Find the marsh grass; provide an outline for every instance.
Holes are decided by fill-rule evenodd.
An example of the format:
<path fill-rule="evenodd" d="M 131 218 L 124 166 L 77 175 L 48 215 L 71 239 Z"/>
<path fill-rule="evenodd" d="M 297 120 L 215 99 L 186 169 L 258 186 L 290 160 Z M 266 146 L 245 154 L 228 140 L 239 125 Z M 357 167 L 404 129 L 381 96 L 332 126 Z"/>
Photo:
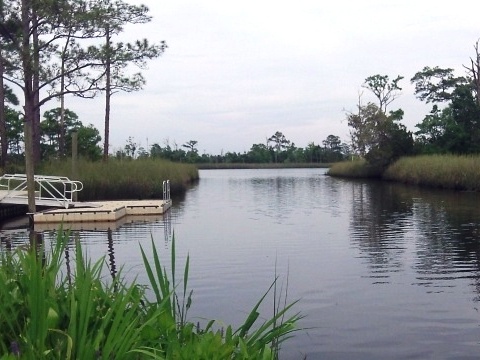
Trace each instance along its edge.
<path fill-rule="evenodd" d="M 448 189 L 474 191 L 480 191 L 480 155 L 421 155 L 401 158 L 387 168 L 381 175 L 384 180 L 396 181 L 414 185 Z M 368 167 L 368 163 L 364 160 L 354 160 L 356 161 L 336 163 L 328 170 L 327 174 L 334 176 L 358 178 L 375 177 L 379 176 L 372 169 Z"/>
<path fill-rule="evenodd" d="M 384 179 L 391 180 L 417 185 L 458 190 L 480 191 L 480 155 L 461 156 L 457 155 L 423 155 L 425 156 L 405 157 L 400 159 L 389 167 L 384 174 Z"/>
<path fill-rule="evenodd" d="M 84 257 L 79 241 L 75 243 L 75 260 L 73 273 L 64 273 L 63 255 L 67 247 L 69 235 L 60 230 L 57 240 L 48 252 L 42 245 L 1 252 L 0 261 L 0 359 L 234 359 L 277 359 L 279 345 L 295 331 L 298 321 L 303 317 L 299 314 L 289 315 L 296 302 L 278 307 L 272 318 L 260 322 L 259 307 L 276 286 L 277 278 L 250 312 L 242 325 L 235 329 L 230 326 L 221 331 L 213 331 L 214 320 L 209 321 L 203 329 L 189 321 L 186 314 L 192 303 L 192 291 L 188 291 L 189 256 L 184 267 L 182 280 L 177 280 L 175 269 L 175 242 L 172 243 L 172 268 L 169 273 L 163 266 L 152 238 L 153 261 L 149 261 L 146 250 L 141 248 L 145 269 L 150 283 L 145 286 L 135 282 L 128 284 L 122 279 L 121 270 L 114 279 L 106 283 L 102 278 L 104 258 L 92 263 Z M 153 299 L 147 295 L 147 289 L 154 293 Z"/>
<path fill-rule="evenodd" d="M 365 159 L 358 158 L 352 161 L 345 161 L 332 164 L 326 174 L 328 175 L 341 177 L 362 178 L 366 178 L 379 177 L 380 175 L 377 169 L 372 168 Z"/>
<path fill-rule="evenodd" d="M 163 191 L 162 184 L 164 180 L 170 180 L 172 194 L 184 191 L 187 185 L 198 178 L 198 170 L 194 165 L 177 163 L 159 159 L 151 159 L 123 160 L 111 159 L 106 163 L 102 162 L 78 161 L 77 176 L 72 175 L 72 161 L 55 161 L 42 164 L 38 172 L 44 175 L 53 175 L 66 176 L 73 180 L 80 180 L 85 187 L 78 195 L 80 201 L 101 200 L 137 199 L 162 198 Z"/>

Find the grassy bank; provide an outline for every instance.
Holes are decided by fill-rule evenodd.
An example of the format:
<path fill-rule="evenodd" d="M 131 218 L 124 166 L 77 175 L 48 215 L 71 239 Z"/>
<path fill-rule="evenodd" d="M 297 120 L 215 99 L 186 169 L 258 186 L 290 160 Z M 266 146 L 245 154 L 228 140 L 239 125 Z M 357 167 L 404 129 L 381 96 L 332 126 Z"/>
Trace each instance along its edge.
<path fill-rule="evenodd" d="M 424 155 L 426 156 L 406 157 L 400 159 L 389 167 L 383 175 L 384 179 L 402 182 L 405 183 L 440 188 L 462 190 L 480 191 L 480 156 L 436 155 Z"/>
<path fill-rule="evenodd" d="M 78 241 L 74 249 L 67 248 L 68 236 L 59 231 L 59 236 L 53 248 L 45 253 L 42 247 L 19 248 L 12 252 L 1 251 L 0 259 L 0 359 L 210 359 L 277 359 L 279 344 L 294 331 L 300 315 L 288 315 L 294 303 L 277 310 L 273 317 L 260 323 L 258 309 L 271 289 L 275 289 L 275 282 L 248 314 L 244 323 L 236 329 L 228 326 L 219 331 L 213 330 L 214 321 L 210 321 L 202 328 L 188 320 L 187 313 L 192 303 L 192 292 L 188 290 L 189 260 L 187 256 L 183 273 L 176 277 L 175 268 L 175 243 L 173 239 L 171 255 L 172 270 L 167 271 L 162 265 L 153 240 L 152 245 L 153 261 L 148 261 L 145 249 L 141 249 L 144 262 L 144 270 L 148 277 L 150 284 L 124 283 L 120 274 L 108 282 L 103 279 L 104 258 L 93 264 L 85 259 Z M 62 263 L 67 251 L 75 261 L 71 264 Z M 147 287 L 151 293 L 147 297 Z"/>
<path fill-rule="evenodd" d="M 346 161 L 332 164 L 327 173 L 327 175 L 342 177 L 357 178 L 367 178 L 378 177 L 380 176 L 377 171 L 373 171 L 371 167 L 369 167 L 367 161 L 363 159 L 358 159 L 351 161 Z"/>
<path fill-rule="evenodd" d="M 438 155 L 421 155 L 423 156 L 405 157 L 398 160 L 387 168 L 380 177 L 386 180 L 402 182 L 403 183 L 424 186 L 439 188 L 461 190 L 480 191 L 480 156 Z M 327 174 L 332 176 L 362 178 L 369 177 L 377 177 L 378 174 L 370 172 L 366 160 L 355 160 L 357 161 L 337 163 L 330 168 Z"/>
<path fill-rule="evenodd" d="M 164 180 L 170 180 L 172 195 L 185 191 L 187 185 L 198 178 L 198 171 L 195 165 L 175 163 L 168 161 L 156 159 L 122 160 L 110 159 L 107 163 L 99 162 L 78 161 L 77 176 L 73 176 L 71 160 L 44 163 L 37 170 L 37 174 L 66 176 L 74 180 L 80 180 L 85 187 L 78 195 L 80 201 L 124 199 L 145 199 L 162 197 L 162 184 Z"/>

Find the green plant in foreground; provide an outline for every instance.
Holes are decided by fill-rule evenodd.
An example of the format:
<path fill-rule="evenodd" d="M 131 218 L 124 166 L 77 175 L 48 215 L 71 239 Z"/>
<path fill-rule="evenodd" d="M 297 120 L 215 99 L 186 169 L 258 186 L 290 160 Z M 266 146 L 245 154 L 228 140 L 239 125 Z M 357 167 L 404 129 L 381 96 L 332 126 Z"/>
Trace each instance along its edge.
<path fill-rule="evenodd" d="M 148 261 L 146 251 L 141 248 L 146 273 L 150 282 L 149 286 L 154 299 L 148 299 L 147 287 L 136 283 L 127 284 L 121 277 L 121 272 L 110 282 L 103 281 L 102 273 L 105 262 L 103 258 L 93 264 L 83 256 L 79 241 L 75 245 L 75 260 L 73 264 L 66 264 L 75 270 L 64 275 L 63 254 L 68 250 L 68 235 L 60 229 L 56 242 L 48 252 L 42 245 L 16 249 L 12 252 L 2 251 L 0 255 L 0 359 L 226 359 L 277 359 L 279 344 L 290 336 L 302 315 L 298 314 L 285 318 L 296 302 L 276 309 L 273 317 L 258 325 L 259 307 L 273 288 L 275 293 L 277 279 L 254 307 L 243 324 L 235 331 L 230 325 L 224 330 L 213 330 L 214 321 L 209 321 L 203 329 L 187 320 L 187 313 L 192 301 L 192 291 L 188 292 L 189 256 L 184 267 L 182 294 L 177 293 L 175 267 L 175 239 L 171 251 L 172 269 L 170 275 L 163 266 L 152 238 L 153 262 Z"/>

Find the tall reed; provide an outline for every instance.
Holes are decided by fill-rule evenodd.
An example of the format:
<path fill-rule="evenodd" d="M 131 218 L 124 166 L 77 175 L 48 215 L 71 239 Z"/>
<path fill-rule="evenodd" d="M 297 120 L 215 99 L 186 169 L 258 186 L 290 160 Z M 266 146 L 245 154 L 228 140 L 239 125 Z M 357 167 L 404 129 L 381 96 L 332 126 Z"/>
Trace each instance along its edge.
<path fill-rule="evenodd" d="M 360 158 L 352 161 L 345 161 L 332 164 L 328 171 L 327 170 L 327 175 L 342 177 L 361 178 L 379 177 L 378 169 L 371 167 L 365 159 Z"/>
<path fill-rule="evenodd" d="M 72 174 L 72 165 L 70 161 L 57 161 L 45 163 L 40 167 L 39 172 L 44 175 L 55 175 L 66 176 L 74 180 L 80 180 L 85 187 L 79 194 L 79 200 L 85 201 L 92 200 L 137 199 L 162 198 L 162 184 L 164 180 L 170 180 L 172 194 L 184 191 L 187 185 L 198 178 L 198 170 L 194 165 L 177 163 L 159 159 L 127 159 L 121 160 L 111 159 L 106 163 L 102 162 L 78 161 L 77 177 Z"/>
<path fill-rule="evenodd" d="M 275 281 L 250 312 L 243 324 L 235 330 L 230 325 L 223 331 L 213 331 L 214 320 L 209 321 L 204 329 L 188 320 L 187 314 L 192 302 L 192 291 L 188 291 L 188 279 L 190 268 L 188 256 L 184 269 L 182 280 L 178 281 L 175 272 L 175 242 L 172 243 L 172 268 L 170 274 L 162 264 L 152 238 L 153 261 L 149 262 L 146 250 L 141 248 L 146 273 L 150 282 L 148 287 L 154 294 L 153 300 L 147 294 L 147 287 L 135 282 L 128 284 L 122 279 L 121 270 L 111 282 L 103 282 L 102 273 L 105 262 L 103 258 L 93 264 L 84 257 L 79 241 L 75 243 L 74 273 L 64 272 L 63 255 L 68 248 L 69 235 L 60 230 L 57 240 L 50 250 L 45 251 L 43 245 L 0 252 L 0 359 L 217 359 L 276 359 L 278 355 L 278 345 L 297 330 L 296 326 L 301 317 L 298 313 L 286 316 L 297 302 L 287 304 L 266 321 L 258 323 L 260 306 L 276 283 Z"/>
<path fill-rule="evenodd" d="M 464 156 L 456 155 L 425 155 L 413 157 L 405 157 L 398 160 L 387 169 L 384 174 L 384 179 L 398 181 L 411 184 L 449 189 L 480 191 L 480 155 L 474 155 Z"/>

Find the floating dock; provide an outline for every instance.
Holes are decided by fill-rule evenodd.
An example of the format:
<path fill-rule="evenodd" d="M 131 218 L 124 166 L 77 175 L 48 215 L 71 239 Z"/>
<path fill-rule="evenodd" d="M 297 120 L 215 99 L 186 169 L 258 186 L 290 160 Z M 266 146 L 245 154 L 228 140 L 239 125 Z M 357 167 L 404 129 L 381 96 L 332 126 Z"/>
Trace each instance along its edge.
<path fill-rule="evenodd" d="M 125 217 L 147 216 L 161 216 L 171 207 L 172 203 L 170 196 L 170 180 L 163 181 L 163 200 L 130 200 L 118 201 L 76 202 L 76 194 L 83 189 L 83 184 L 79 181 L 74 181 L 62 176 L 56 176 L 34 175 L 34 193 L 36 205 L 49 208 L 50 209 L 32 214 L 30 220 L 34 224 L 55 224 L 96 223 L 100 224 L 117 223 Z M 0 205 L 11 204 L 18 206 L 28 204 L 27 178 L 26 174 L 5 174 L 0 177 Z"/>
<path fill-rule="evenodd" d="M 109 222 L 116 222 L 126 216 L 139 216 L 162 215 L 170 208 L 172 204 L 171 200 L 133 200 L 128 201 L 103 201 L 86 203 L 84 208 L 80 204 L 73 208 L 61 209 L 53 209 L 33 214 L 33 218 L 34 224 L 54 223 L 57 224 L 63 223 L 96 222 L 102 223 Z"/>
<path fill-rule="evenodd" d="M 79 231 L 102 231 L 115 230 L 125 225 L 133 223 L 153 223 L 168 220 L 167 214 L 163 215 L 150 215 L 126 216 L 116 221 L 106 221 L 84 222 L 56 223 L 38 223 L 34 224 L 34 230 L 39 232 L 48 231 L 57 231 L 61 226 L 64 230 Z"/>

